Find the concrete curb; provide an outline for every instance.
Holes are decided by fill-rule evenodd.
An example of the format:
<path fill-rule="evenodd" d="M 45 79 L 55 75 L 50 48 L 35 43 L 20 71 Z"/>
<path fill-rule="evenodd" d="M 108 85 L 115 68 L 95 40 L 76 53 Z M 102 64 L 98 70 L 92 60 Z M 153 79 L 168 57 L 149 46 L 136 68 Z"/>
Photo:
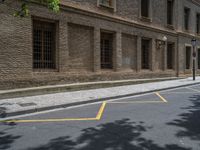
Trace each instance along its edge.
<path fill-rule="evenodd" d="M 127 85 L 141 84 L 144 83 L 155 82 L 171 80 L 183 79 L 185 78 L 179 77 L 171 77 L 169 78 L 165 78 L 147 79 L 127 80 L 110 81 L 94 82 L 78 83 L 74 84 L 60 85 L 46 86 L 29 88 L 21 89 L 8 90 L 4 91 L 0 91 L 0 100 L 3 99 L 13 98 L 29 96 L 41 95 L 48 94 L 64 92 L 69 92 L 74 91 L 85 90 L 94 89 L 111 87 Z"/>
<path fill-rule="evenodd" d="M 99 99 L 95 99 L 86 101 L 71 103 L 59 105 L 45 107 L 41 108 L 31 109 L 23 111 L 13 112 L 9 113 L 5 113 L 5 112 L 0 114 L 0 118 L 6 120 L 6 117 L 18 116 L 20 115 L 33 113 L 38 112 L 50 110 L 54 109 L 65 108 L 72 106 L 77 106 L 79 105 L 93 103 L 98 102 L 102 102 L 106 100 L 110 100 L 119 98 L 133 96 L 137 95 L 150 93 L 153 92 L 166 90 L 179 88 L 182 87 L 190 86 L 200 84 L 200 82 L 196 82 L 198 83 L 194 83 L 178 86 L 174 87 L 162 88 L 154 90 L 151 90 L 143 92 L 133 93 L 124 95 L 120 95 L 111 97 L 107 97 Z"/>

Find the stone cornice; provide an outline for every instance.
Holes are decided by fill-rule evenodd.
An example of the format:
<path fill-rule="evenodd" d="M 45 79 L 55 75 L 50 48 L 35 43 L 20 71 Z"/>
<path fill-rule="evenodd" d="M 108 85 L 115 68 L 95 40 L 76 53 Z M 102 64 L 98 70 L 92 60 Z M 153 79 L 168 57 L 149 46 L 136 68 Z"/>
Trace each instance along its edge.
<path fill-rule="evenodd" d="M 94 11 L 90 10 L 88 10 L 84 9 L 79 6 L 77 8 L 77 5 L 67 5 L 66 3 L 62 4 L 61 2 L 61 9 L 65 11 L 68 11 L 80 14 L 85 15 L 96 18 L 103 19 L 110 21 L 127 25 L 136 27 L 136 28 L 149 30 L 152 31 L 161 33 L 173 36 L 179 36 L 179 35 L 187 37 L 194 37 L 194 36 L 199 39 L 200 39 L 200 37 L 196 36 L 196 34 L 182 32 L 182 31 L 173 30 L 171 31 L 164 28 L 162 28 L 154 27 L 138 23 L 138 22 L 132 20 L 126 19 L 123 18 L 115 15 L 111 15 Z M 198 5 L 200 5 L 199 3 Z"/>
<path fill-rule="evenodd" d="M 128 25 L 136 27 L 141 29 L 145 29 L 161 33 L 170 35 L 174 36 L 178 35 L 177 34 L 175 30 L 172 31 L 163 29 L 156 27 L 154 27 L 138 23 L 135 21 L 127 19 L 125 19 L 121 17 L 112 15 L 113 16 L 109 15 L 106 14 L 93 11 L 83 9 L 75 6 L 69 5 L 62 5 L 61 3 L 61 9 L 63 10 L 72 12 L 80 14 L 85 15 L 92 17 L 99 18 L 99 19 L 103 19 L 114 22 Z"/>

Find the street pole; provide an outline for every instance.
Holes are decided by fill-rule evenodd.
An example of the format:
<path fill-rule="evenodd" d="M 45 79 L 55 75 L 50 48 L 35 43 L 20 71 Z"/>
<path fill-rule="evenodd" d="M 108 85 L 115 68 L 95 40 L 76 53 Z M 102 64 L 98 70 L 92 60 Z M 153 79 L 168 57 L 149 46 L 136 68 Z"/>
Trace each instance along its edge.
<path fill-rule="evenodd" d="M 193 80 L 195 80 L 195 67 L 196 69 L 195 64 L 196 54 L 195 50 L 196 42 L 196 39 L 194 37 L 191 41 L 193 48 L 193 54 L 192 52 L 193 56 Z"/>
<path fill-rule="evenodd" d="M 195 67 L 196 69 L 195 64 L 195 57 L 196 59 L 195 47 L 193 45 L 193 80 L 195 80 Z"/>

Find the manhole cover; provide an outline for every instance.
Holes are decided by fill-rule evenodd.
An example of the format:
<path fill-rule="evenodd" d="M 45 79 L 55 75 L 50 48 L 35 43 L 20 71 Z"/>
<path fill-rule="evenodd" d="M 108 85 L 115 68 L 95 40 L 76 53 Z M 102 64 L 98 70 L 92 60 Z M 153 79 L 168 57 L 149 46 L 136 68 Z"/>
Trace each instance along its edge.
<path fill-rule="evenodd" d="M 18 103 L 18 105 L 22 107 L 35 106 L 37 104 L 35 103 Z"/>

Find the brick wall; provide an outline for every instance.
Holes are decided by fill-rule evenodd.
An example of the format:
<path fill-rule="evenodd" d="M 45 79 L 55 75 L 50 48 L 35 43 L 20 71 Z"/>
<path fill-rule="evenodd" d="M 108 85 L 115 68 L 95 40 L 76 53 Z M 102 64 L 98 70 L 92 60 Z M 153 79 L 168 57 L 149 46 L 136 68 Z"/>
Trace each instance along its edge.
<path fill-rule="evenodd" d="M 136 70 L 137 61 L 136 60 L 137 45 L 136 41 L 136 37 L 131 35 L 126 34 L 122 34 L 122 68 L 125 69 L 131 69 Z"/>
<path fill-rule="evenodd" d="M 98 6 L 95 0 L 69 0 L 64 2 L 69 5 L 62 8 L 60 12 L 56 14 L 41 6 L 34 4 L 30 6 L 31 16 L 24 18 L 16 18 L 12 16 L 14 12 L 20 5 L 18 1 L 10 3 L 9 6 L 4 4 L 0 4 L 0 79 L 0 89 L 16 87 L 36 86 L 40 85 L 89 81 L 123 79 L 136 78 L 146 78 L 170 76 L 174 76 L 180 73 L 185 74 L 184 63 L 184 56 L 185 44 L 190 44 L 191 35 L 187 33 L 183 33 L 179 36 L 180 31 L 176 29 L 181 29 L 181 25 L 179 20 L 175 22 L 175 30 L 168 29 L 165 24 L 165 7 L 160 7 L 165 5 L 163 1 L 157 0 L 153 1 L 152 6 L 152 22 L 143 22 L 139 17 L 139 0 L 125 0 L 121 4 L 121 0 L 117 0 L 117 11 L 115 12 Z M 32 69 L 32 17 L 38 17 L 57 21 L 56 69 L 51 71 L 45 70 L 36 70 Z M 114 55 L 113 59 L 114 65 L 114 69 L 105 71 L 100 69 L 100 32 L 102 31 L 113 33 L 114 39 Z M 176 63 L 175 70 L 171 71 L 160 69 L 166 65 L 166 54 L 164 58 L 165 50 L 157 50 L 155 40 L 162 40 L 163 36 L 167 36 L 169 42 L 175 42 Z M 145 37 L 150 39 L 152 48 L 151 61 L 151 69 L 146 71 L 141 70 L 141 39 Z M 197 11 L 200 8 L 184 0 L 177 0 L 176 5 L 179 3 L 187 5 Z M 182 8 L 178 7 L 178 11 L 182 12 Z M 192 25 L 194 28 L 194 20 Z M 197 45 L 200 45 L 199 40 Z"/>
<path fill-rule="evenodd" d="M 92 71 L 93 67 L 93 38 L 94 38 L 93 34 L 94 30 L 92 28 L 85 26 L 77 25 L 73 24 L 69 24 L 68 28 L 69 32 L 68 30 L 69 52 L 69 71 Z"/>

